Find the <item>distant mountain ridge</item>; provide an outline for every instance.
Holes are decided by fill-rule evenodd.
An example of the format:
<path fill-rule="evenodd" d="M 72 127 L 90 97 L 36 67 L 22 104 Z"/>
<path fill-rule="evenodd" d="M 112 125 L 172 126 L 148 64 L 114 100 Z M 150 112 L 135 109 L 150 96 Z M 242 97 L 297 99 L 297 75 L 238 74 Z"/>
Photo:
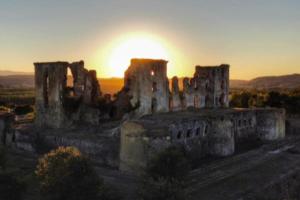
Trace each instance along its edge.
<path fill-rule="evenodd" d="M 258 77 L 251 80 L 230 80 L 230 87 L 233 88 L 244 89 L 242 88 L 249 89 L 253 89 L 251 88 L 260 89 L 289 89 L 300 88 L 300 74 L 289 74 L 291 75 L 274 76 L 270 76 Z M 2 75 L 4 71 L 0 71 L 0 87 L 5 88 L 34 88 L 34 74 L 25 74 L 21 72 L 17 72 L 17 74 L 11 75 Z M 104 93 L 108 93 L 113 94 L 117 92 L 122 88 L 123 84 L 123 78 L 99 78 L 101 88 Z M 182 87 L 182 79 L 184 78 L 179 78 L 180 87 Z M 70 83 L 72 79 L 68 79 L 69 85 Z"/>
<path fill-rule="evenodd" d="M 0 70 L 0 76 L 7 76 L 22 75 L 33 75 L 33 72 L 24 72 L 14 71 L 4 70 Z"/>
<path fill-rule="evenodd" d="M 299 88 L 300 86 L 300 74 L 289 74 L 291 75 L 274 76 L 270 76 L 258 77 L 248 81 L 240 80 L 231 80 L 231 88 L 247 88 L 266 89 L 278 88 L 283 89 L 290 89 Z"/>

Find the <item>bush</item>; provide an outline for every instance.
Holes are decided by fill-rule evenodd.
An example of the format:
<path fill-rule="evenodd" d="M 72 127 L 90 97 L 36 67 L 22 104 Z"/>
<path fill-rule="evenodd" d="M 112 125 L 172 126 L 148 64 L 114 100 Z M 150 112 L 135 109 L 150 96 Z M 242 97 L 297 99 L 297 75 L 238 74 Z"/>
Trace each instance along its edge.
<path fill-rule="evenodd" d="M 76 148 L 70 147 L 59 147 L 59 148 L 50 152 L 40 159 L 37 167 L 36 174 L 39 180 L 41 188 L 41 192 L 46 195 L 49 199 L 56 200 L 81 200 L 88 199 L 90 200 L 97 199 L 98 192 L 102 185 L 102 181 L 97 175 L 87 158 L 84 157 Z"/>
<path fill-rule="evenodd" d="M 23 199 L 22 197 L 25 190 L 25 185 L 20 181 L 13 175 L 9 173 L 1 172 L 0 173 L 0 199 L 9 200 L 19 200 Z"/>
<path fill-rule="evenodd" d="M 182 151 L 175 147 L 171 147 L 159 153 L 151 159 L 147 168 L 146 173 L 142 180 L 141 187 L 139 193 L 140 198 L 144 200 L 180 200 L 187 199 L 185 195 L 185 178 L 189 172 L 190 166 Z"/>
<path fill-rule="evenodd" d="M 188 160 L 186 159 L 184 154 L 182 150 L 176 147 L 169 147 L 152 158 L 146 171 L 148 175 L 154 179 L 164 178 L 171 181 L 172 180 L 182 180 L 185 178 L 189 171 L 190 167 Z"/>

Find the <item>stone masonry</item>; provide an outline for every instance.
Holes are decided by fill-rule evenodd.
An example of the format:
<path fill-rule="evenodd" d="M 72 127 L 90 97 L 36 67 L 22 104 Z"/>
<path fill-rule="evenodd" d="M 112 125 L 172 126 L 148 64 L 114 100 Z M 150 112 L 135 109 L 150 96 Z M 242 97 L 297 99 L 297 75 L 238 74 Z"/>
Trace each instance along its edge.
<path fill-rule="evenodd" d="M 167 61 L 163 60 L 143 59 L 132 59 L 131 64 L 125 73 L 125 86 L 129 91 L 129 93 L 132 97 L 131 102 L 133 106 L 138 106 L 136 110 L 134 111 L 136 116 L 141 116 L 154 113 L 161 112 L 169 112 L 169 84 L 167 76 Z"/>
<path fill-rule="evenodd" d="M 83 61 L 70 63 L 64 62 L 35 63 L 36 103 L 36 126 L 43 127 L 66 129 L 73 124 L 84 124 L 84 132 L 86 132 L 86 124 L 91 124 L 95 131 L 99 131 L 101 135 L 93 148 L 92 152 L 97 151 L 97 155 L 107 155 L 102 162 L 124 171 L 137 172 L 147 166 L 149 160 L 156 153 L 170 146 L 181 146 L 195 157 L 200 159 L 202 155 L 222 156 L 229 156 L 235 153 L 237 148 L 244 141 L 258 140 L 263 141 L 271 141 L 285 138 L 285 111 L 281 109 L 235 109 L 229 108 L 229 65 L 211 66 L 196 66 L 194 76 L 190 78 L 184 77 L 182 92 L 179 87 L 179 79 L 173 76 L 170 88 L 167 73 L 167 61 L 151 59 L 132 59 L 130 65 L 125 73 L 124 86 L 111 100 L 112 95 L 102 95 L 95 71 L 85 69 Z M 73 86 L 67 86 L 67 76 L 69 68 L 73 77 Z M 90 141 L 85 148 L 76 143 L 84 151 L 91 153 L 88 149 Z M 65 140 L 58 145 L 69 145 Z M 63 136 L 57 135 L 55 141 Z M 110 156 L 109 151 L 115 152 Z M 72 137 L 66 141 L 73 141 Z M 79 139 L 81 145 L 83 139 Z M 110 123 L 114 124 L 112 128 Z"/>
<path fill-rule="evenodd" d="M 98 83 L 95 71 L 89 71 L 85 69 L 83 61 L 73 63 L 61 62 L 35 63 L 35 77 L 36 99 L 36 124 L 41 127 L 46 126 L 46 127 L 59 128 L 64 126 L 68 126 L 68 124 L 72 123 L 72 118 L 70 115 L 74 114 L 74 117 L 79 115 L 74 108 L 68 109 L 71 105 L 76 108 L 75 104 L 84 103 L 82 104 L 91 105 L 96 103 L 97 99 L 101 94 L 100 87 Z M 70 67 L 73 77 L 73 88 L 67 88 L 67 71 Z"/>

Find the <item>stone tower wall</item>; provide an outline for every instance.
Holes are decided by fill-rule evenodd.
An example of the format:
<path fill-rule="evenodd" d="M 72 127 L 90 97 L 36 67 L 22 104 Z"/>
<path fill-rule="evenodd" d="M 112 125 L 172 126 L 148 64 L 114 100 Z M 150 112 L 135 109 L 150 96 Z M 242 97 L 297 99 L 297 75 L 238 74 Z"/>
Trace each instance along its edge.
<path fill-rule="evenodd" d="M 64 89 L 66 88 L 66 81 L 68 62 L 54 62 L 52 63 L 35 63 L 35 74 L 36 96 L 36 123 L 40 126 L 47 125 L 45 126 L 53 127 L 57 128 L 62 126 L 65 121 L 63 105 L 64 97 L 65 93 Z"/>
<path fill-rule="evenodd" d="M 169 84 L 167 76 L 167 61 L 162 60 L 142 59 L 132 59 L 131 64 L 125 73 L 125 86 L 129 91 L 129 93 L 132 97 L 131 102 L 133 106 L 137 106 L 137 109 L 135 111 L 135 115 L 138 116 L 160 112 L 169 112 Z"/>
<path fill-rule="evenodd" d="M 67 126 L 73 122 L 73 120 L 80 119 L 83 114 L 85 114 L 86 110 L 82 109 L 84 105 L 90 106 L 97 103 L 97 98 L 101 96 L 100 86 L 96 76 L 96 71 L 93 70 L 89 71 L 84 68 L 84 61 L 70 63 L 66 62 L 57 62 L 35 63 L 35 80 L 36 102 L 36 117 L 35 121 L 38 126 L 43 127 L 59 128 Z M 73 76 L 73 87 L 67 87 L 67 78 L 68 68 L 70 68 Z M 88 118 L 84 117 L 87 122 L 92 122 Z M 97 119 L 92 121 L 98 121 Z"/>

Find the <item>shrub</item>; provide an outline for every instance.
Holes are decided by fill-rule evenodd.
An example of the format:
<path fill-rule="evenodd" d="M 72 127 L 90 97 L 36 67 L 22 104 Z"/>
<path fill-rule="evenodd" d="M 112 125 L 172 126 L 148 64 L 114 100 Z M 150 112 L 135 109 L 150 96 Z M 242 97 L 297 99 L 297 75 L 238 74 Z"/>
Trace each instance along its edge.
<path fill-rule="evenodd" d="M 153 200 L 151 199 L 160 200 L 181 200 L 186 199 L 185 194 L 185 185 L 184 181 L 189 171 L 190 166 L 182 151 L 175 147 L 171 147 L 159 153 L 151 159 L 147 168 L 146 173 L 142 180 L 141 187 L 139 193 L 140 198 L 144 200 Z"/>
<path fill-rule="evenodd" d="M 59 148 L 50 152 L 40 159 L 37 167 L 36 174 L 39 180 L 41 188 L 41 192 L 47 196 L 51 199 L 56 200 L 79 200 L 88 199 L 90 200 L 97 199 L 98 191 L 102 184 L 102 182 L 95 172 L 87 158 L 84 157 L 76 148 L 70 147 L 59 147 Z"/>
<path fill-rule="evenodd" d="M 0 173 L 0 199 L 9 200 L 18 200 L 23 199 L 22 197 L 25 190 L 25 185 L 20 181 L 13 175 L 9 173 L 1 172 Z"/>
<path fill-rule="evenodd" d="M 189 163 L 181 149 L 180 149 L 176 147 L 170 147 L 163 151 L 162 151 L 152 158 L 146 171 L 148 175 L 155 179 L 164 178 L 170 180 L 183 180 L 188 173 L 190 168 L 190 167 Z"/>

